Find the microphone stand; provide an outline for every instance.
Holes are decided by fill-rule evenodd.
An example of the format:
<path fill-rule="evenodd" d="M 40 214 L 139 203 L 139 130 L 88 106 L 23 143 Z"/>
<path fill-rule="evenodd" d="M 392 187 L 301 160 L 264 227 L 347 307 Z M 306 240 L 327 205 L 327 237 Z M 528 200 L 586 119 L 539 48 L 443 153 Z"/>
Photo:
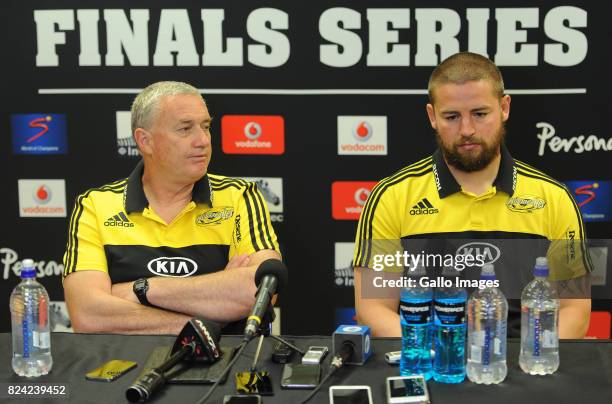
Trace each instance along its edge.
<path fill-rule="evenodd" d="M 271 305 L 267 308 L 266 315 L 265 315 L 258 330 L 258 335 L 261 335 L 265 337 L 270 337 L 275 340 L 282 343 L 291 349 L 297 352 L 304 357 L 305 352 L 296 346 L 287 341 L 281 337 L 271 334 L 271 324 L 275 318 L 275 314 L 273 309 Z"/>
<path fill-rule="evenodd" d="M 271 334 L 271 324 L 275 318 L 274 310 L 271 304 L 266 311 L 264 318 L 262 320 L 257 333 L 255 336 L 260 336 L 264 337 L 268 336 L 284 344 L 298 353 L 303 356 L 305 352 L 282 338 Z M 253 339 L 245 337 L 238 346 L 238 350 L 234 357 L 221 374 L 217 381 L 213 384 L 205 396 L 204 396 L 195 404 L 203 404 L 210 398 L 220 382 L 231 369 L 241 355 L 248 344 Z M 261 340 L 260 345 L 261 347 Z"/>

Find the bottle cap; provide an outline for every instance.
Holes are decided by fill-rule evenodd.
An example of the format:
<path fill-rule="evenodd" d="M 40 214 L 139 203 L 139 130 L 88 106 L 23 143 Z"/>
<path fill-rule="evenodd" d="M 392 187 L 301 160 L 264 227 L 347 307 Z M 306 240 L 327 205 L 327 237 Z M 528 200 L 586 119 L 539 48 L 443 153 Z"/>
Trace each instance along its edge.
<path fill-rule="evenodd" d="M 32 259 L 24 259 L 22 262 L 22 267 L 21 271 L 20 276 L 22 279 L 31 278 L 35 278 L 36 274 L 36 270 L 34 266 L 34 263 Z"/>
<path fill-rule="evenodd" d="M 426 274 L 425 267 L 421 264 L 420 263 L 413 269 L 408 269 L 408 275 L 411 276 L 418 277 L 427 275 Z"/>
<path fill-rule="evenodd" d="M 548 263 L 547 262 L 547 258 L 545 257 L 537 257 L 536 262 L 533 273 L 535 277 L 548 277 L 549 273 Z"/>
<path fill-rule="evenodd" d="M 496 276 L 493 264 L 484 264 L 482 267 L 480 279 L 487 280 L 495 280 Z"/>

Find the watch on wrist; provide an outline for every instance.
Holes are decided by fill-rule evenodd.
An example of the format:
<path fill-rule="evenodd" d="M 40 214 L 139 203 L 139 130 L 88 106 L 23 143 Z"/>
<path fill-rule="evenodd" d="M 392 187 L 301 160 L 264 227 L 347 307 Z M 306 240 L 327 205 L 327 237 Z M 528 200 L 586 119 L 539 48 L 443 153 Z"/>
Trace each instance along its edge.
<path fill-rule="evenodd" d="M 146 294 L 149 288 L 148 279 L 144 278 L 140 278 L 134 282 L 133 287 L 133 292 L 137 297 L 141 304 L 145 305 L 150 306 L 150 304 L 147 299 Z"/>

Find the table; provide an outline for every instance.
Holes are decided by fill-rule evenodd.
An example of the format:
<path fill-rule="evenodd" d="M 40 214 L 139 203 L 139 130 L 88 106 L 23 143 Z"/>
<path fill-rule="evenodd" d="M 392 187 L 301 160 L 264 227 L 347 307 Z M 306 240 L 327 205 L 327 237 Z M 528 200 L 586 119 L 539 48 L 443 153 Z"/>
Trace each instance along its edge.
<path fill-rule="evenodd" d="M 612 404 L 612 340 L 567 340 L 560 343 L 560 368 L 555 374 L 547 376 L 531 376 L 524 373 L 518 367 L 519 340 L 508 339 L 508 377 L 501 385 L 487 386 L 479 385 L 466 381 L 458 385 L 447 385 L 429 381 L 428 386 L 433 404 L 451 403 L 490 404 L 518 403 L 522 404 L 539 403 L 561 403 Z M 40 400 L 19 400 L 14 402 L 75 403 L 128 403 L 124 394 L 140 371 L 135 370 L 111 383 L 86 381 L 84 375 L 107 360 L 124 359 L 136 361 L 141 368 L 151 351 L 158 346 L 171 346 L 175 339 L 171 336 L 140 336 L 52 333 L 53 368 L 51 374 L 34 379 L 21 378 L 12 372 L 10 334 L 4 332 L 0 337 L 0 385 L 19 383 L 65 383 L 68 387 L 69 397 Z M 328 386 L 333 384 L 356 385 L 366 384 L 371 386 L 375 404 L 385 404 L 385 377 L 399 375 L 399 369 L 384 363 L 384 352 L 399 350 L 401 340 L 393 338 L 373 338 L 374 356 L 362 367 L 354 366 L 340 369 L 310 402 L 315 403 L 328 403 Z M 264 341 L 259 367 L 270 371 L 274 385 L 276 395 L 264 398 L 264 404 L 276 403 L 291 404 L 300 402 L 311 390 L 280 390 L 280 378 L 281 366 L 271 362 L 270 357 L 274 342 L 271 338 Z M 209 385 L 169 385 L 151 399 L 150 403 L 195 403 L 209 390 Z M 291 337 L 299 347 L 305 348 L 311 345 L 327 345 L 331 348 L 331 338 L 326 336 Z M 254 339 L 232 370 L 244 370 L 250 366 L 257 344 Z M 235 389 L 233 378 L 229 378 L 227 383 L 220 386 L 208 402 L 218 404 L 225 394 L 230 394 Z M 221 342 L 222 346 L 232 346 L 240 341 L 238 337 L 223 336 Z M 324 362 L 324 370 L 328 367 L 330 354 Z"/>

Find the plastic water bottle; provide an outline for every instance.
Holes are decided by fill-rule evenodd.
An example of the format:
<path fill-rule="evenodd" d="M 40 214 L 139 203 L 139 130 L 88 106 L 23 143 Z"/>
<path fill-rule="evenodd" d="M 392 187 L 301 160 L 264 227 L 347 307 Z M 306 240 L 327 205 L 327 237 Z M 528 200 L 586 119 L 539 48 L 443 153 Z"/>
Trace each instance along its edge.
<path fill-rule="evenodd" d="M 412 287 L 402 288 L 400 299 L 400 320 L 402 331 L 402 346 L 400 366 L 400 374 L 404 376 L 420 374 L 427 380 L 432 377 L 432 360 L 431 356 L 432 340 L 432 306 L 433 292 L 431 286 L 421 287 L 418 281 L 426 274 L 424 269 L 421 265 L 408 277 L 416 284 Z"/>
<path fill-rule="evenodd" d="M 521 298 L 521 344 L 519 360 L 519 365 L 524 372 L 535 375 L 553 374 L 559 367 L 559 345 L 558 336 L 559 302 L 555 291 L 547 279 L 549 272 L 546 257 L 538 257 L 534 270 L 534 279 L 523 290 Z"/>
<path fill-rule="evenodd" d="M 434 335 L 435 355 L 433 363 L 434 381 L 445 383 L 461 383 L 465 377 L 465 346 L 466 328 L 465 309 L 467 297 L 466 289 L 455 287 L 455 276 L 449 276 L 454 270 L 444 269 L 444 286 L 436 288 L 434 295 Z"/>
<path fill-rule="evenodd" d="M 21 281 L 14 289 L 10 297 L 10 305 L 12 325 L 12 368 L 19 376 L 34 377 L 44 375 L 50 372 L 52 365 L 52 359 L 50 349 L 49 306 L 49 298 L 45 289 L 36 279 L 36 272 L 33 261 L 29 258 L 22 261 Z"/>
<path fill-rule="evenodd" d="M 497 384 L 504 380 L 507 374 L 506 354 L 507 332 L 508 302 L 503 293 L 496 287 L 485 287 L 487 288 L 475 290 L 468 301 L 468 333 L 467 376 L 470 381 L 481 384 Z M 496 280 L 493 264 L 485 264 L 482 268 L 480 280 L 485 281 L 492 281 Z"/>

